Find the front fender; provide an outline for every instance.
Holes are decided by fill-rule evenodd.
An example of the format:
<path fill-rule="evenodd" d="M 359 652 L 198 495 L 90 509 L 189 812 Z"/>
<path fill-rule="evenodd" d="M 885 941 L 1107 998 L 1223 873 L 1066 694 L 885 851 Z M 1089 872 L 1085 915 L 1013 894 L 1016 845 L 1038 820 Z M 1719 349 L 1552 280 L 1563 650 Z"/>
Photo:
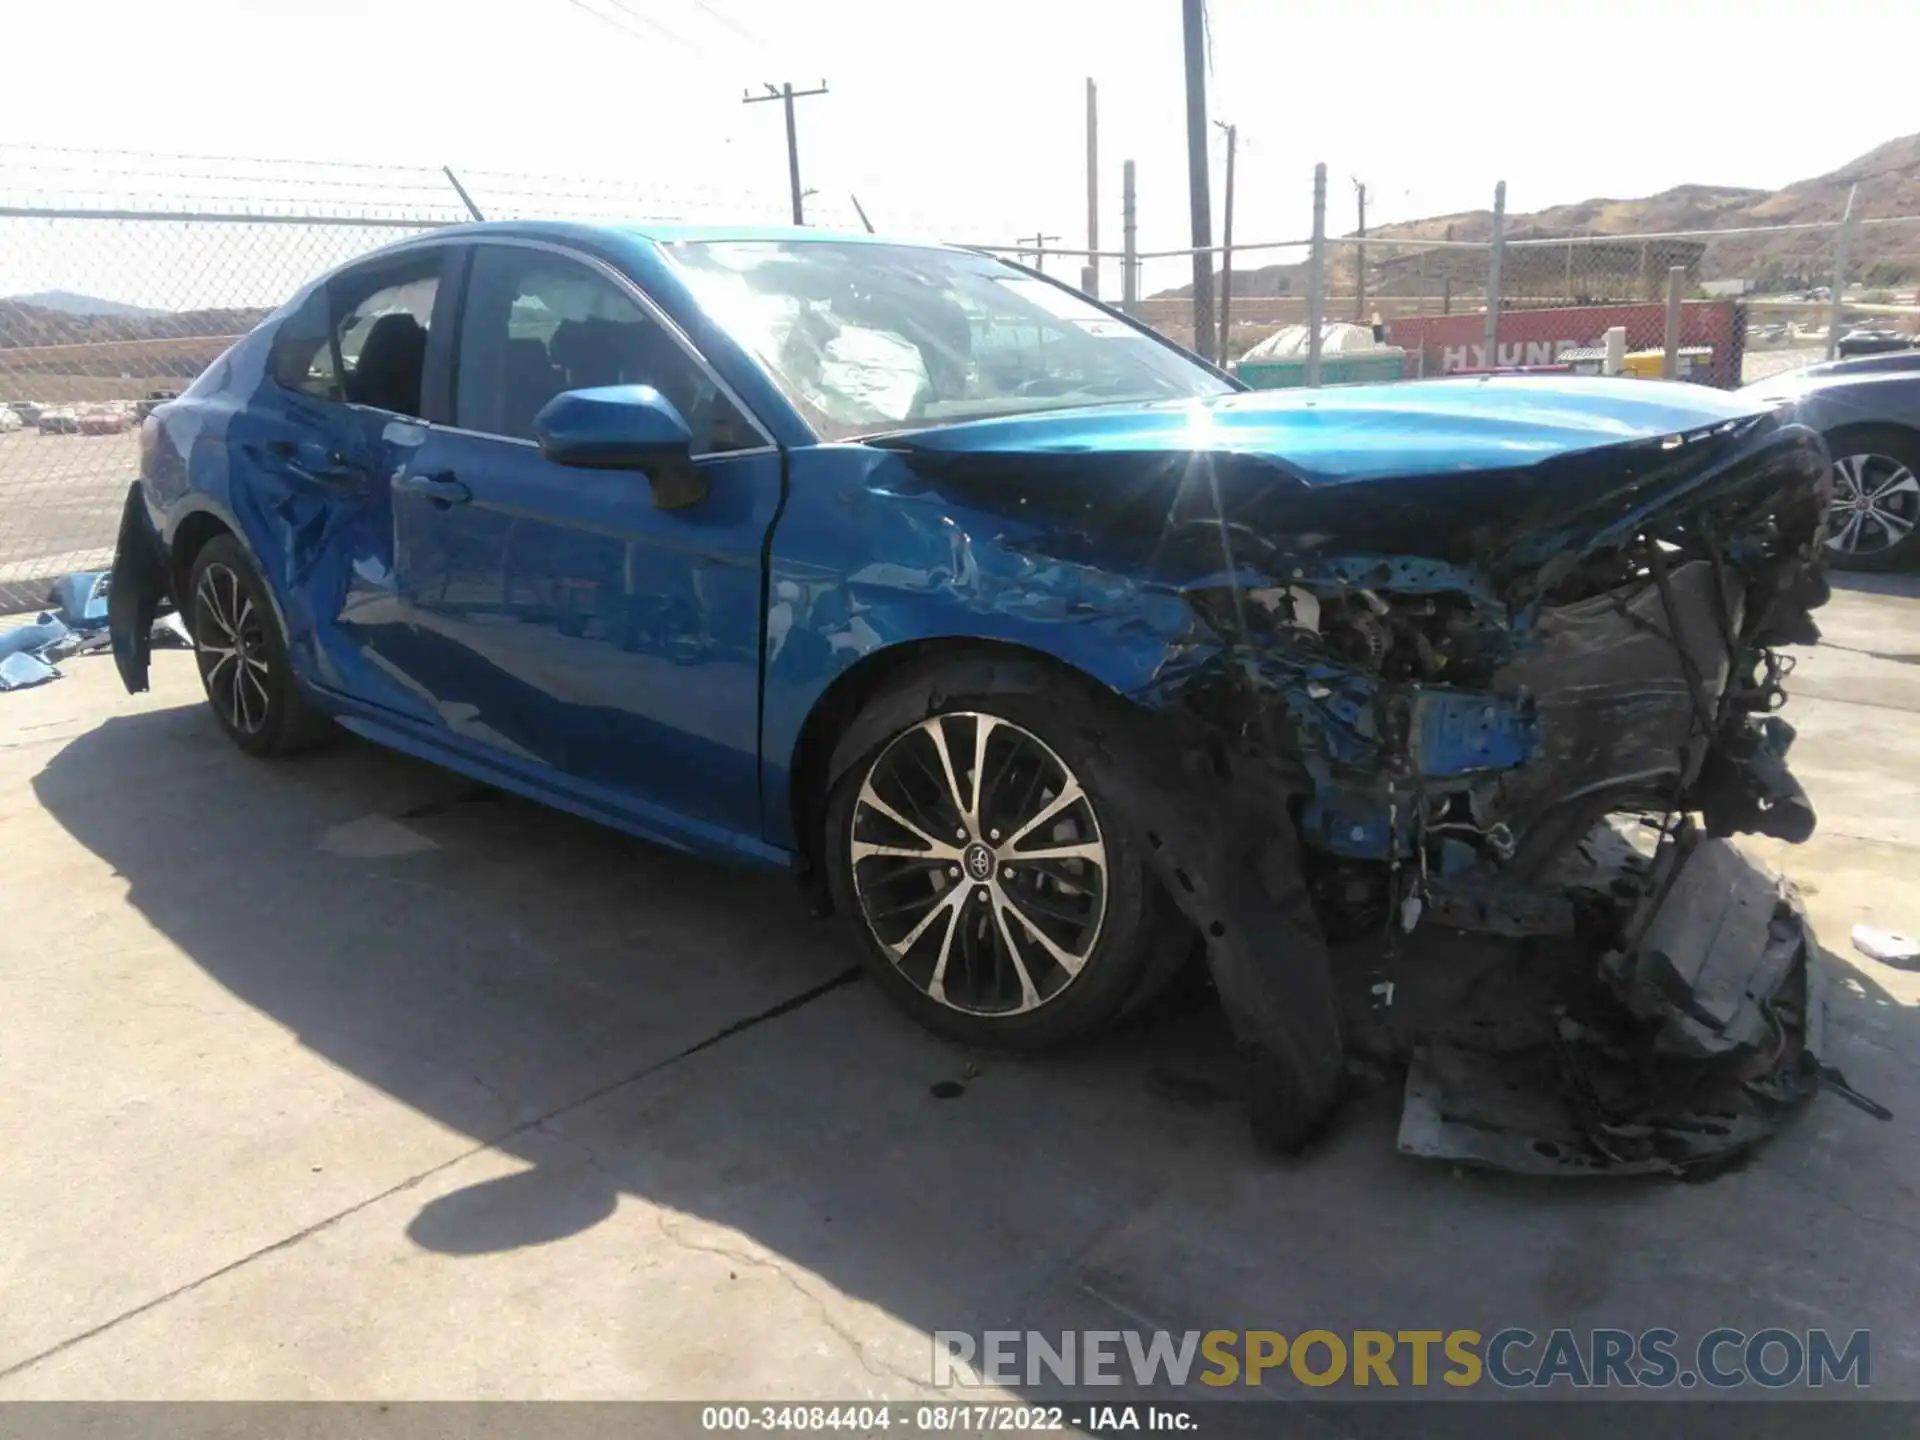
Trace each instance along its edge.
<path fill-rule="evenodd" d="M 987 641 L 1038 653 L 1127 698 L 1146 695 L 1178 658 L 1200 647 L 1216 648 L 1189 602 L 1171 586 L 1041 553 L 1021 544 L 1026 527 L 1004 517 L 957 508 L 950 501 L 890 488 L 891 470 L 906 470 L 897 458 L 846 447 L 795 453 L 788 510 L 779 521 L 769 561 L 761 742 L 765 836 L 773 843 L 793 844 L 790 781 L 807 720 L 852 667 L 895 651 L 906 653 L 928 642 Z"/>
<path fill-rule="evenodd" d="M 121 518 L 108 597 L 109 630 L 116 667 L 129 694 L 148 690 L 151 629 L 169 589 L 166 553 L 148 510 L 143 483 L 136 481 L 130 485 Z"/>

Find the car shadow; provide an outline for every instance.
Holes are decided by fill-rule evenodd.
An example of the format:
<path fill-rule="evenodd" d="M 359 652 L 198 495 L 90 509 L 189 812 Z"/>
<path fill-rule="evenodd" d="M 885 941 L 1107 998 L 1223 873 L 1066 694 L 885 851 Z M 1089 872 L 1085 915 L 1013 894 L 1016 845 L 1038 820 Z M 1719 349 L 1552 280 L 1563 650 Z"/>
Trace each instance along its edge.
<path fill-rule="evenodd" d="M 1881 573 L 1846 571 L 1829 568 L 1827 572 L 1828 581 L 1833 588 L 1852 592 L 1908 598 L 1920 598 L 1920 572 L 1897 573 Z"/>
<path fill-rule="evenodd" d="M 1361 1093 L 1317 1148 L 1286 1162 L 1254 1151 L 1234 1092 L 1225 1022 L 1199 986 L 1072 1055 L 1020 1061 L 975 1053 L 922 1034 L 857 977 L 835 925 L 812 920 L 787 880 L 680 856 L 349 739 L 294 763 L 263 764 L 236 753 L 193 705 L 111 718 L 54 753 L 32 783 L 48 814 L 126 880 L 128 903 L 220 985 L 349 1074 L 526 1167 L 425 1197 L 404 1225 L 414 1244 L 447 1255 L 479 1255 L 545 1244 L 590 1231 L 628 1195 L 741 1236 L 923 1331 L 1259 1323 L 1279 1293 L 1290 1317 L 1361 1326 L 1452 1310 L 1505 1266 L 1536 1263 L 1507 1242 L 1507 1226 L 1549 1222 L 1579 1245 L 1661 1181 L 1595 1186 L 1490 1178 L 1468 1190 L 1445 1170 L 1394 1154 L 1397 1086 Z M 1863 980 L 1851 1003 L 1874 1009 L 1890 1066 L 1912 1051 L 1912 1013 Z M 1349 1237 L 1309 1248 L 1260 1243 L 1278 1205 L 1294 1229 Z M 1573 1258 L 1568 1304 L 1592 1304 L 1611 1261 Z M 1392 1232 L 1415 1248 L 1372 1247 L 1366 1236 Z M 1884 1168 L 1853 1171 L 1859 1185 L 1887 1183 Z"/>

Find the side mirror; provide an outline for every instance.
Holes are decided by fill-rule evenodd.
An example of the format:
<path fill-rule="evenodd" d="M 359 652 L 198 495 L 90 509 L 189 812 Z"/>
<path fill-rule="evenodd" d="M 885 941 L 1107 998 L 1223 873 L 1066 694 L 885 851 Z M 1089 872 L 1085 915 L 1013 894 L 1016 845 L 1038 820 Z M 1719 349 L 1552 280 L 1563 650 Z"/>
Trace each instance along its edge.
<path fill-rule="evenodd" d="M 707 493 L 706 481 L 690 458 L 692 440 L 689 426 L 673 404 L 651 386 L 623 385 L 565 391 L 551 399 L 535 416 L 532 430 L 544 456 L 556 463 L 580 468 L 638 470 L 648 474 L 656 507 L 683 508 L 699 502 Z"/>

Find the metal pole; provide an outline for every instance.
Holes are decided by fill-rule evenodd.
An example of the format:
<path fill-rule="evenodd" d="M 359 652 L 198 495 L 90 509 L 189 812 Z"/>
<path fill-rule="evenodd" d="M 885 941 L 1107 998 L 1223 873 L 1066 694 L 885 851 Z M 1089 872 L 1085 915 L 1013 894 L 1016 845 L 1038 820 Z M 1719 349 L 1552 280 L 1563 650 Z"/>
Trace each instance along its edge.
<path fill-rule="evenodd" d="M 804 225 L 804 208 L 799 166 L 793 91 L 790 82 L 782 86 L 793 224 L 798 227 Z"/>
<path fill-rule="evenodd" d="M 771 100 L 782 100 L 785 119 L 792 220 L 795 226 L 804 225 L 803 192 L 800 177 L 794 100 L 829 93 L 824 79 L 820 86 L 812 90 L 795 91 L 789 82 L 777 87 L 768 82 L 764 86 L 767 94 L 759 96 L 743 95 L 743 103 L 761 103 Z"/>
<path fill-rule="evenodd" d="M 1826 352 L 1827 360 L 1835 358 L 1841 331 L 1844 294 L 1849 268 L 1849 254 L 1858 184 L 1850 188 L 1848 200 L 1835 237 L 1834 250 L 1834 274 L 1830 299 L 1829 330 Z"/>
<path fill-rule="evenodd" d="M 1205 0 L 1182 0 L 1190 206 L 1191 245 L 1196 249 L 1192 262 L 1194 348 L 1203 360 L 1213 360 L 1213 276 L 1211 255 L 1203 252 L 1211 247 L 1211 209 L 1206 104 Z"/>
<path fill-rule="evenodd" d="M 1306 384 L 1310 388 L 1320 384 L 1325 265 L 1326 164 L 1320 163 L 1315 166 L 1314 179 L 1311 244 L 1308 265 L 1308 293 L 1307 314 L 1308 340 Z"/>
<path fill-rule="evenodd" d="M 1221 269 L 1220 274 L 1218 359 L 1223 366 L 1229 360 L 1230 316 L 1234 203 L 1235 159 L 1237 146 L 1237 126 L 1225 123 L 1227 142 Z"/>
<path fill-rule="evenodd" d="M 1355 252 L 1356 285 L 1354 323 L 1365 324 L 1366 268 L 1366 184 L 1355 179 L 1354 183 L 1357 191 L 1358 216 L 1357 241 Z"/>
<path fill-rule="evenodd" d="M 1662 379 L 1675 380 L 1679 375 L 1682 315 L 1686 270 L 1684 266 L 1675 265 L 1669 268 L 1667 284 Z"/>
<path fill-rule="evenodd" d="M 1135 161 L 1128 159 L 1123 166 L 1123 223 L 1122 308 L 1128 315 L 1138 317 L 1139 266 L 1137 232 L 1136 181 Z"/>
<path fill-rule="evenodd" d="M 1090 76 L 1086 82 L 1087 126 L 1087 249 L 1092 252 L 1099 251 L 1098 138 L 1097 86 Z M 1099 293 L 1099 259 L 1096 253 L 1088 257 L 1091 280 L 1086 292 L 1097 298 Z"/>
<path fill-rule="evenodd" d="M 485 218 L 450 166 L 443 166 L 443 172 L 474 221 L 482 222 Z"/>
<path fill-rule="evenodd" d="M 1485 350 L 1484 363 L 1489 369 L 1498 365 L 1498 344 L 1497 339 L 1501 293 L 1501 262 L 1504 246 L 1504 225 L 1507 184 L 1502 180 L 1496 186 L 1488 264 L 1487 306 L 1484 335 Z"/>
<path fill-rule="evenodd" d="M 1452 272 L 1443 255 L 1442 260 L 1443 269 L 1442 282 L 1442 315 L 1451 315 L 1452 281 Z M 1454 227 L 1448 224 L 1444 233 L 1444 241 L 1451 245 L 1454 235 Z"/>

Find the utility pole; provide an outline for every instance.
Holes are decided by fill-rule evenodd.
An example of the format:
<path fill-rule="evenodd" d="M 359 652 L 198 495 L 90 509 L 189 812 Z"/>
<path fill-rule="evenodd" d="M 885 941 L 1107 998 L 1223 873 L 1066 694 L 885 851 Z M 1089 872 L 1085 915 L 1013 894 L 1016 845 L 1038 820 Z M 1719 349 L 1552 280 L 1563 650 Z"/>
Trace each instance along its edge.
<path fill-rule="evenodd" d="M 797 98 L 804 98 L 829 93 L 824 79 L 820 86 L 812 90 L 795 91 L 790 82 L 777 87 L 769 83 L 765 84 L 767 94 L 758 96 L 747 94 L 743 96 L 743 104 L 762 103 L 771 100 L 781 100 L 784 107 L 790 189 L 792 205 L 792 221 L 797 226 L 804 225 L 804 198 L 800 178 L 794 103 Z"/>
<path fill-rule="evenodd" d="M 1193 288 L 1193 322 L 1195 350 L 1203 360 L 1214 360 L 1213 307 L 1213 263 L 1211 251 L 1211 212 L 1206 99 L 1205 0 L 1182 0 L 1187 134 L 1188 150 Z"/>
<path fill-rule="evenodd" d="M 1230 308 L 1232 288 L 1232 261 L 1235 161 L 1237 145 L 1237 126 L 1215 120 L 1214 124 L 1224 130 L 1227 140 L 1221 269 L 1220 274 L 1218 359 L 1223 366 L 1229 360 Z"/>
<path fill-rule="evenodd" d="M 1089 251 L 1090 293 L 1097 299 L 1099 292 L 1099 268 L 1098 144 L 1097 86 L 1090 76 L 1086 81 L 1087 183 L 1087 247 Z"/>
<path fill-rule="evenodd" d="M 1356 293 L 1354 323 L 1363 325 L 1367 323 L 1365 310 L 1366 288 L 1366 209 L 1367 185 L 1354 177 L 1353 182 L 1357 193 L 1358 217 L 1356 256 Z"/>
<path fill-rule="evenodd" d="M 1044 273 L 1045 244 L 1049 241 L 1057 241 L 1063 237 L 1057 235 L 1037 234 L 1032 237 L 1021 237 L 1019 243 L 1022 248 L 1019 253 L 1024 254 L 1028 240 L 1032 242 L 1036 270 Z"/>

